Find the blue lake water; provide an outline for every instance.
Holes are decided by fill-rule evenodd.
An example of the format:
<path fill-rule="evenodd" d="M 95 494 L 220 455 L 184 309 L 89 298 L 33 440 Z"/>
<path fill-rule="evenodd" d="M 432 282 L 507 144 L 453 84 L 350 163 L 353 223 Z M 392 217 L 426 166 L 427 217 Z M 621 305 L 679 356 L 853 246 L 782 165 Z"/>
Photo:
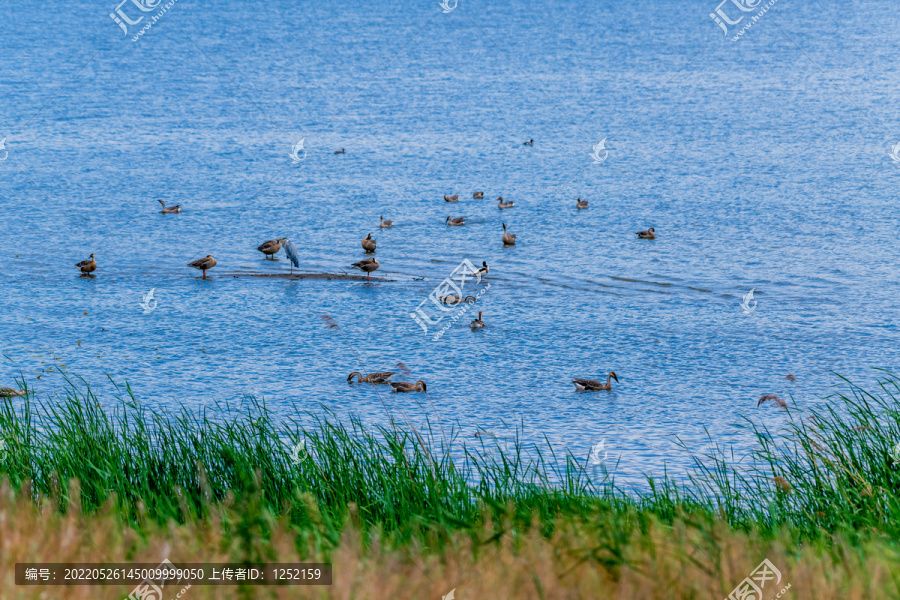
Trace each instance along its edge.
<path fill-rule="evenodd" d="M 384 404 L 418 424 L 439 418 L 470 436 L 479 426 L 505 436 L 505 425 L 521 423 L 527 441 L 547 440 L 582 457 L 602 439 L 623 478 L 686 470 L 690 453 L 706 450 L 706 434 L 745 453 L 752 442 L 739 426 L 745 416 L 777 426 L 780 412 L 755 401 L 770 392 L 810 407 L 832 391 L 840 374 L 870 386 L 878 368 L 898 367 L 897 203 L 900 167 L 888 154 L 900 140 L 900 65 L 895 47 L 900 15 L 891 3 L 778 0 L 734 43 L 711 18 L 717 2 L 460 2 L 447 14 L 436 1 L 300 3 L 178 0 L 134 42 L 130 40 L 162 10 L 142 12 L 133 1 L 117 7 L 133 21 L 126 34 L 110 16 L 117 6 L 83 1 L 49 5 L 28 0 L 4 7 L 0 28 L 0 223 L 0 386 L 22 374 L 41 398 L 62 392 L 64 380 L 50 366 L 84 378 L 103 394 L 112 390 L 107 374 L 160 411 L 256 394 L 277 411 L 325 406 L 384 424 Z M 489 278 L 464 290 L 484 293 L 437 341 L 409 316 L 464 259 L 490 264 Z M 234 278 L 230 274 L 286 272 L 287 260 L 267 261 L 254 248 L 264 240 L 287 235 L 299 249 L 302 271 L 339 273 L 364 256 L 359 241 L 371 231 L 378 242 L 379 282 Z M 428 394 L 401 395 L 345 382 L 348 372 L 390 370 L 400 361 L 428 385 Z M 620 379 L 612 392 L 576 393 L 571 377 L 603 378 L 613 369 Z M 219 261 L 206 281 L 185 264 L 209 253 Z M 734 34 L 757 14 L 722 4 Z M 95 253 L 97 277 L 81 279 L 73 265 Z M 501 222 L 519 236 L 516 246 L 503 248 Z M 183 214 L 161 215 L 157 200 L 183 206 Z M 157 308 L 147 315 L 138 304 L 153 288 Z M 474 333 L 466 325 L 481 310 L 487 327 Z M 305 159 L 294 164 L 290 149 L 303 138 Z M 464 227 L 446 227 L 447 215 L 469 217 Z M 657 240 L 639 240 L 634 232 L 654 226 Z M 495 205 L 499 194 L 517 206 L 501 212 Z M 575 210 L 576 196 L 590 201 L 589 210 Z M 397 225 L 379 232 L 380 214 Z M 459 193 L 460 203 L 447 204 L 442 195 Z"/>

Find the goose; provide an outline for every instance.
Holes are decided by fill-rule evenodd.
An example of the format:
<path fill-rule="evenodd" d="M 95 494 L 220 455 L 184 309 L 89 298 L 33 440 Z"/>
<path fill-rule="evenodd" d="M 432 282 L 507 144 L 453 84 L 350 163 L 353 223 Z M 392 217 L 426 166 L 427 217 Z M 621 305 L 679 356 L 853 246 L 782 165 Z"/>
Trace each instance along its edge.
<path fill-rule="evenodd" d="M 198 259 L 188 264 L 187 266 L 201 270 L 203 274 L 203 278 L 206 279 L 206 271 L 216 266 L 217 262 L 211 255 L 208 255 L 204 258 Z"/>
<path fill-rule="evenodd" d="M 445 195 L 444 196 L 444 200 L 447 202 L 458 202 L 459 198 L 459 194 L 456 194 L 451 196 Z"/>
<path fill-rule="evenodd" d="M 588 201 L 582 201 L 579 196 L 577 200 L 576 208 L 580 210 L 583 209 L 587 209 L 589 205 Z"/>
<path fill-rule="evenodd" d="M 0 387 L 0 397 L 4 398 L 8 398 L 20 396 L 25 396 L 25 391 L 21 390 L 17 390 L 13 388 L 4 387 Z"/>
<path fill-rule="evenodd" d="M 534 140 L 532 139 L 528 140 L 530 141 L 523 142 L 523 145 L 529 146 L 533 146 Z"/>
<path fill-rule="evenodd" d="M 264 254 L 266 259 L 274 259 L 274 255 L 280 251 L 281 247 L 281 239 L 274 239 L 266 241 L 259 246 L 258 246 L 257 250 Z"/>
<path fill-rule="evenodd" d="M 476 199 L 483 199 L 484 197 L 484 193 L 479 191 L 473 193 L 473 198 Z"/>
<path fill-rule="evenodd" d="M 488 274 L 489 270 L 487 263 L 483 260 L 482 267 L 473 272 L 472 274 L 479 279 L 484 276 Z"/>
<path fill-rule="evenodd" d="M 425 392 L 427 391 L 427 387 L 424 381 L 419 380 L 415 383 L 403 382 L 389 382 L 390 386 L 392 387 L 394 392 L 411 392 L 418 391 Z"/>
<path fill-rule="evenodd" d="M 376 248 L 376 240 L 372 239 L 370 232 L 361 242 L 362 247 L 366 253 L 371 253 L 375 252 Z"/>
<path fill-rule="evenodd" d="M 505 246 L 515 245 L 516 241 L 516 235 L 511 233 L 507 233 L 505 223 L 502 224 L 504 233 L 502 237 L 502 241 Z"/>
<path fill-rule="evenodd" d="M 164 214 L 180 213 L 181 209 L 180 205 L 171 206 L 167 208 L 164 201 L 158 199 L 158 202 L 162 205 L 162 209 L 161 213 Z"/>
<path fill-rule="evenodd" d="M 391 220 L 384 220 L 383 215 L 381 215 L 380 218 L 381 222 L 379 227 L 382 228 L 389 228 L 393 226 L 393 221 Z"/>
<path fill-rule="evenodd" d="M 345 149 L 343 148 L 339 150 L 334 152 L 334 154 L 345 154 Z"/>
<path fill-rule="evenodd" d="M 371 373 L 364 376 L 360 373 L 355 371 L 355 372 L 350 373 L 347 379 L 348 383 L 352 383 L 352 379 L 354 375 L 357 376 L 357 383 L 361 383 L 382 384 L 387 383 L 391 376 L 397 372 L 383 372 Z"/>
<path fill-rule="evenodd" d="M 503 209 L 511 208 L 515 205 L 514 201 L 512 201 L 504 202 L 502 196 L 501 196 L 497 198 L 498 202 L 498 208 L 502 210 Z"/>
<path fill-rule="evenodd" d="M 474 303 L 477 299 L 473 296 L 467 296 L 463 298 L 454 294 L 450 294 L 445 296 L 438 296 L 439 302 L 446 305 L 456 305 L 465 302 L 469 302 L 471 298 L 471 303 Z"/>
<path fill-rule="evenodd" d="M 615 379 L 618 384 L 618 380 L 615 372 L 610 372 L 607 377 L 606 384 L 601 383 L 600 381 L 578 378 L 572 380 L 573 383 L 578 391 L 590 391 L 611 390 L 611 379 Z"/>
<path fill-rule="evenodd" d="M 465 216 L 457 218 L 452 218 L 448 215 L 446 222 L 448 226 L 460 226 L 464 225 L 466 218 Z"/>
<path fill-rule="evenodd" d="M 482 319 L 482 313 L 480 310 L 477 318 L 470 322 L 470 329 L 477 329 L 484 328 L 485 325 Z"/>
<path fill-rule="evenodd" d="M 76 264 L 75 266 L 80 269 L 82 275 L 86 276 L 96 270 L 97 266 L 93 252 L 88 260 L 84 260 Z"/>
<path fill-rule="evenodd" d="M 371 280 L 370 279 L 370 273 L 378 269 L 380 265 L 375 257 L 367 259 L 352 264 L 352 266 L 361 270 L 367 273 L 367 281 Z"/>
<path fill-rule="evenodd" d="M 637 232 L 636 235 L 641 239 L 655 239 L 655 232 L 654 228 L 649 228 L 648 230 L 644 231 Z"/>

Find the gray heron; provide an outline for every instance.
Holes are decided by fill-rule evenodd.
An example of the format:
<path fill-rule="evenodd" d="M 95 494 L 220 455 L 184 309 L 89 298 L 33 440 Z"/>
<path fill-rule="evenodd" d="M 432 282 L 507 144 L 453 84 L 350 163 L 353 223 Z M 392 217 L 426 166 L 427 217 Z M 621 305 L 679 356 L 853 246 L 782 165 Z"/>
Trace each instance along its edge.
<path fill-rule="evenodd" d="M 286 238 L 280 238 L 279 240 L 284 251 L 291 263 L 291 275 L 293 267 L 299 268 L 299 255 L 296 248 L 290 240 Z"/>

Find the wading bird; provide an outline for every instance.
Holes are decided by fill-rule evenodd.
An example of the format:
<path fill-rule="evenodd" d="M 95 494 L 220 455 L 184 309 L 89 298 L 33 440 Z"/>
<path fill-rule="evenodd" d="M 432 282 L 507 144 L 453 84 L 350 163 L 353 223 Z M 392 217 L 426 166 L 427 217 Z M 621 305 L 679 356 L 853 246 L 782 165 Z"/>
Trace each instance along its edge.
<path fill-rule="evenodd" d="M 203 274 L 203 278 L 206 279 L 206 271 L 216 266 L 217 262 L 211 255 L 208 255 L 204 258 L 198 259 L 188 264 L 187 266 L 201 270 Z"/>
<path fill-rule="evenodd" d="M 80 271 L 83 276 L 89 276 L 92 272 L 96 270 L 97 266 L 93 252 L 88 260 L 84 260 L 80 262 L 75 265 Z"/>
<path fill-rule="evenodd" d="M 654 228 L 650 228 L 645 231 L 636 232 L 636 235 L 641 239 L 655 239 L 655 232 Z"/>
<path fill-rule="evenodd" d="M 587 209 L 589 205 L 588 201 L 582 201 L 579 196 L 579 198 L 577 198 L 576 208 L 580 210 L 583 209 Z"/>
<path fill-rule="evenodd" d="M 389 228 L 393 226 L 393 221 L 391 220 L 384 220 L 383 215 L 381 215 L 380 218 L 380 228 Z"/>
<path fill-rule="evenodd" d="M 482 319 L 482 313 L 480 310 L 477 318 L 470 322 L 470 328 L 475 329 L 479 329 L 484 327 L 485 325 Z"/>
<path fill-rule="evenodd" d="M 516 235 L 511 233 L 507 233 L 505 223 L 502 224 L 504 234 L 503 232 L 502 241 L 504 246 L 508 246 L 515 245 L 516 241 Z"/>
<path fill-rule="evenodd" d="M 459 198 L 459 194 L 456 194 L 451 196 L 445 195 L 444 196 L 444 200 L 447 202 L 458 202 Z"/>
<path fill-rule="evenodd" d="M 473 198 L 476 199 L 483 199 L 484 195 L 484 193 L 479 191 L 473 193 Z"/>
<path fill-rule="evenodd" d="M 498 208 L 502 210 L 514 207 L 515 203 L 516 202 L 512 201 L 504 202 L 502 196 L 501 196 L 497 198 L 498 202 Z"/>
<path fill-rule="evenodd" d="M 167 208 L 165 202 L 161 200 L 157 201 L 162 205 L 162 209 L 161 214 L 167 214 L 180 213 L 181 209 L 180 205 L 171 206 Z"/>
<path fill-rule="evenodd" d="M 264 254 L 266 259 L 270 259 L 274 260 L 274 255 L 280 251 L 281 247 L 281 243 L 279 239 L 272 239 L 274 240 L 269 240 L 258 246 L 257 250 Z"/>
<path fill-rule="evenodd" d="M 394 392 L 412 392 L 417 391 L 426 392 L 427 388 L 424 381 L 419 380 L 415 383 L 403 382 L 389 382 L 390 386 L 392 387 Z"/>
<path fill-rule="evenodd" d="M 292 274 L 292 269 L 295 267 L 299 268 L 299 255 L 296 248 L 290 240 L 286 238 L 279 238 L 283 249 L 291 264 L 290 274 Z"/>
<path fill-rule="evenodd" d="M 372 373 L 364 376 L 357 372 L 351 372 L 347 379 L 348 383 L 352 383 L 354 375 L 358 378 L 357 382 L 361 383 L 382 384 L 387 383 L 391 376 L 397 372 L 382 372 Z"/>
<path fill-rule="evenodd" d="M 362 247 L 366 253 L 371 253 L 375 252 L 376 248 L 376 240 L 373 239 L 370 232 L 361 242 Z"/>
<path fill-rule="evenodd" d="M 618 380 L 615 372 L 610 372 L 607 377 L 606 384 L 599 382 L 601 381 L 578 378 L 572 380 L 573 383 L 578 391 L 599 391 L 604 390 L 608 391 L 611 390 L 611 379 L 615 379 L 618 384 Z"/>
<path fill-rule="evenodd" d="M 380 265 L 375 257 L 367 259 L 352 264 L 352 266 L 361 270 L 367 273 L 367 281 L 371 280 L 370 279 L 370 273 L 378 269 Z"/>
<path fill-rule="evenodd" d="M 457 218 L 451 218 L 449 215 L 446 219 L 446 224 L 449 226 L 461 226 L 465 224 L 466 218 L 465 216 Z"/>

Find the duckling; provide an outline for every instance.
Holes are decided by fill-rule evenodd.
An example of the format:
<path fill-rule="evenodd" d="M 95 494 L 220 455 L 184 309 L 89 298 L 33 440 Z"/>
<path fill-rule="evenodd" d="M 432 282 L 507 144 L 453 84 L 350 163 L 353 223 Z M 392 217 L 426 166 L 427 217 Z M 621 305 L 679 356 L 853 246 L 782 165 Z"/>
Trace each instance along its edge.
<path fill-rule="evenodd" d="M 84 260 L 80 262 L 75 265 L 81 272 L 82 276 L 88 276 L 96 270 L 97 266 L 93 252 L 88 260 Z"/>
<path fill-rule="evenodd" d="M 380 223 L 380 228 L 389 228 L 393 226 L 393 221 L 391 220 L 384 220 L 383 215 L 381 215 L 380 218 L 381 222 Z"/>
<path fill-rule="evenodd" d="M 8 398 L 21 396 L 25 396 L 25 391 L 21 390 L 17 390 L 13 388 L 3 387 L 0 390 L 0 397 L 4 398 Z"/>
<path fill-rule="evenodd" d="M 438 299 L 439 302 L 446 305 L 455 305 L 460 304 L 464 302 L 474 303 L 477 299 L 473 296 L 468 296 L 463 298 L 454 294 L 450 294 L 445 296 L 439 296 Z"/>
<path fill-rule="evenodd" d="M 181 209 L 180 205 L 171 206 L 167 208 L 164 201 L 158 199 L 158 202 L 162 205 L 162 209 L 161 214 L 167 214 L 180 213 Z"/>
<path fill-rule="evenodd" d="M 655 232 L 654 228 L 649 228 L 648 230 L 644 231 L 637 232 L 636 235 L 641 239 L 655 239 Z"/>
<path fill-rule="evenodd" d="M 403 382 L 389 382 L 394 392 L 404 392 L 402 393 L 418 391 L 426 392 L 427 388 L 424 381 L 419 380 L 415 383 Z"/>
<path fill-rule="evenodd" d="M 372 373 L 365 376 L 361 375 L 361 373 L 355 371 L 350 374 L 347 379 L 348 383 L 352 383 L 352 379 L 354 375 L 358 377 L 357 382 L 361 383 L 382 384 L 387 383 L 391 376 L 397 372 L 382 372 Z"/>
<path fill-rule="evenodd" d="M 374 257 L 367 259 L 352 264 L 352 266 L 361 270 L 367 273 L 367 281 L 371 280 L 370 279 L 370 273 L 375 271 L 380 267 L 380 263 Z"/>
<path fill-rule="evenodd" d="M 508 233 L 504 222 L 502 225 L 504 233 L 502 237 L 502 241 L 504 246 L 508 246 L 515 245 L 516 241 L 516 234 Z"/>
<path fill-rule="evenodd" d="M 523 142 L 523 145 L 528 146 L 533 146 L 534 140 L 532 139 L 528 140 L 530 141 Z"/>
<path fill-rule="evenodd" d="M 463 226 L 466 220 L 466 217 L 452 218 L 448 215 L 446 222 L 448 226 Z"/>
<path fill-rule="evenodd" d="M 610 372 L 607 377 L 606 384 L 604 384 L 599 381 L 579 378 L 573 379 L 572 381 L 578 391 L 597 391 L 604 390 L 608 391 L 611 390 L 611 379 L 615 379 L 618 384 L 618 380 L 615 372 Z"/>
<path fill-rule="evenodd" d="M 579 198 L 577 198 L 576 208 L 580 210 L 583 209 L 587 209 L 589 205 L 588 201 L 582 201 L 579 196 Z"/>
<path fill-rule="evenodd" d="M 502 210 L 502 209 L 506 209 L 514 207 L 515 203 L 512 201 L 504 202 L 502 196 L 501 196 L 497 198 L 498 202 L 498 208 Z"/>
<path fill-rule="evenodd" d="M 334 154 L 345 154 L 345 149 L 343 148 L 339 150 L 334 152 Z"/>
<path fill-rule="evenodd" d="M 473 193 L 473 198 L 476 199 L 483 199 L 484 197 L 484 193 L 479 191 L 477 191 Z"/>
<path fill-rule="evenodd" d="M 266 259 L 270 259 L 274 260 L 274 255 L 280 251 L 281 247 L 281 243 L 280 239 L 267 240 L 256 249 L 264 254 Z"/>
<path fill-rule="evenodd" d="M 201 270 L 203 274 L 203 278 L 206 279 L 206 271 L 216 266 L 217 262 L 211 255 L 208 255 L 204 258 L 198 259 L 188 264 L 187 266 Z"/>
<path fill-rule="evenodd" d="M 485 325 L 482 319 L 482 313 L 480 310 L 477 318 L 470 322 L 470 328 L 474 330 L 475 329 L 479 329 L 484 327 Z"/>
<path fill-rule="evenodd" d="M 372 235 L 370 232 L 361 242 L 362 247 L 366 253 L 372 253 L 376 251 L 376 240 L 372 239 Z"/>
<path fill-rule="evenodd" d="M 451 196 L 445 195 L 444 196 L 444 200 L 447 202 L 458 202 L 459 198 L 459 194 L 456 194 Z"/>

